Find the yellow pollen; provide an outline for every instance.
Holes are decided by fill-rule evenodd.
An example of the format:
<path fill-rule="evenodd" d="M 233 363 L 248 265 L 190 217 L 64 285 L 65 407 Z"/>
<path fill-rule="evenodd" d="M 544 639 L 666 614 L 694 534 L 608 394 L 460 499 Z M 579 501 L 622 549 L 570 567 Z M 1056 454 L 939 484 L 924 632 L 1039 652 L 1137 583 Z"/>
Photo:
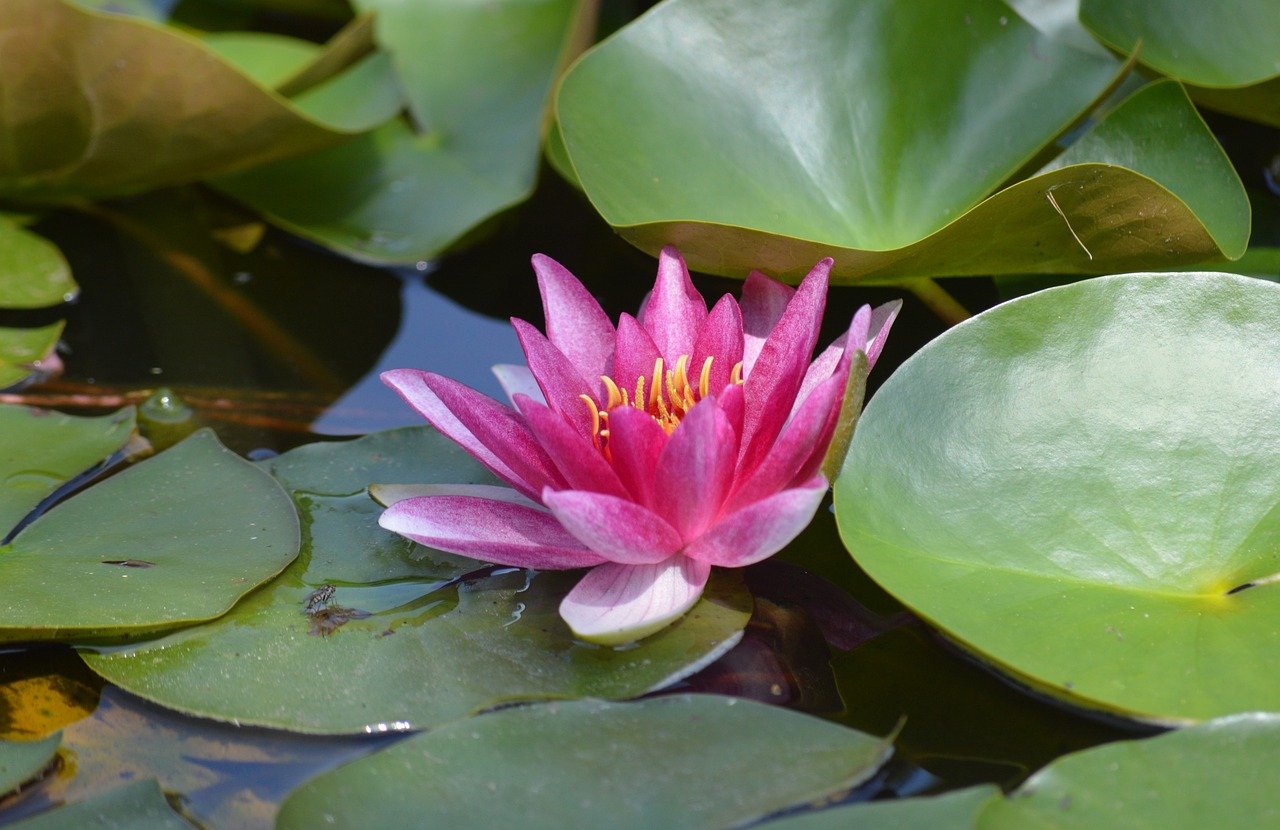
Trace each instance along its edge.
<path fill-rule="evenodd" d="M 680 355 L 672 369 L 666 369 L 662 357 L 656 358 L 651 375 L 638 375 L 633 396 L 609 376 L 602 375 L 601 379 L 606 395 L 602 408 L 588 395 L 580 396 L 591 412 L 592 441 L 607 457 L 611 455 L 608 443 L 609 435 L 608 420 L 609 412 L 619 407 L 633 407 L 651 416 L 669 436 L 676 429 L 683 418 L 698 402 L 711 394 L 711 380 L 714 356 L 706 357 L 700 368 L 696 388 L 689 377 L 690 355 Z M 738 362 L 731 369 L 729 383 L 736 385 L 742 384 L 742 363 Z"/>

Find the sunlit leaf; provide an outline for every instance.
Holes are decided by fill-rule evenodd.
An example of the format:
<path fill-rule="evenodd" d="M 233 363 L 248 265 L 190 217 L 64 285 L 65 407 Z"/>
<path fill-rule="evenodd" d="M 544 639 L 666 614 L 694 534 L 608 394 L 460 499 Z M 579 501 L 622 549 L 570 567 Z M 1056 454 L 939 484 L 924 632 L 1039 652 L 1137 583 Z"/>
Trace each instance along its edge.
<path fill-rule="evenodd" d="M 226 612 L 239 598 L 279 572 L 298 554 L 298 521 L 286 494 L 273 479 L 221 446 L 211 432 L 203 431 L 165 452 L 84 491 L 45 514 L 0 549 L 0 642 L 108 637 L 153 632 L 216 617 Z"/>
<path fill-rule="evenodd" d="M 37 328 L 10 328 L 0 327 L 0 389 L 15 385 L 32 375 L 34 371 L 33 365 L 52 355 L 63 329 L 63 323 L 60 322 Z"/>
<path fill-rule="evenodd" d="M 231 721 L 319 733 L 374 732 L 429 727 L 506 702 L 554 698 L 631 698 L 692 673 L 738 642 L 752 604 L 736 573 L 715 576 L 702 600 L 682 621 L 629 649 L 617 650 L 576 642 L 558 614 L 559 602 L 581 574 L 485 569 L 482 563 L 422 548 L 376 526 L 381 509 L 363 490 L 367 483 L 490 482 L 491 476 L 453 443 L 422 427 L 375 434 L 354 442 L 305 446 L 272 461 L 268 465 L 297 496 L 305 530 L 302 556 L 278 580 L 243 601 L 223 619 L 153 641 L 84 655 L 92 669 L 133 693 L 178 710 Z"/>
<path fill-rule="evenodd" d="M 837 517 L 845 544 L 863 568 L 886 589 L 964 646 L 1028 684 L 1083 705 L 1162 722 L 1187 722 L 1239 711 L 1280 709 L 1280 600 L 1275 575 L 1280 569 L 1280 397 L 1280 286 L 1270 282 L 1216 273 L 1131 274 L 1080 282 L 1007 302 L 942 335 L 911 358 L 878 390 L 863 416 L 836 488 Z"/>
<path fill-rule="evenodd" d="M 69 265 L 56 246 L 39 236 L 0 216 L 0 308 L 37 308 L 55 305 L 73 299 L 79 289 L 72 277 Z"/>
<path fill-rule="evenodd" d="M 277 826 L 283 829 L 337 825 L 420 826 L 675 828 L 740 826 L 782 808 L 839 795 L 871 777 L 892 751 L 885 741 L 794 712 L 734 698 L 692 695 L 652 699 L 624 705 L 592 701 L 564 702 L 508 709 L 439 728 L 320 777 L 290 795 L 282 807 Z"/>

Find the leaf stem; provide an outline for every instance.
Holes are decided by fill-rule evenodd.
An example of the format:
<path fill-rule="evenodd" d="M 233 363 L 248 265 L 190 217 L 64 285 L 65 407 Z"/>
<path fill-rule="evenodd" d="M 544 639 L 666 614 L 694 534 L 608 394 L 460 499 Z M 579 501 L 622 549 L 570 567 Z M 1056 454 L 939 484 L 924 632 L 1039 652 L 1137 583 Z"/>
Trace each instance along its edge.
<path fill-rule="evenodd" d="M 937 316 L 949 325 L 954 325 L 970 318 L 970 312 L 936 281 L 930 278 L 918 278 L 903 281 L 901 285 L 912 293 Z"/>

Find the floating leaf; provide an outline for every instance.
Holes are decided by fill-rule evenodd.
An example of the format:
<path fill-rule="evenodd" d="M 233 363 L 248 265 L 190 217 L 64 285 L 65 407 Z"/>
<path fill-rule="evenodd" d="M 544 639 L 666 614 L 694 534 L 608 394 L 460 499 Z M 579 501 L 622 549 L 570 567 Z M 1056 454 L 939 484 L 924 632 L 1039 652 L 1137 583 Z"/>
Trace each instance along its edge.
<path fill-rule="evenodd" d="M 0 539 L 4 538 L 28 513 L 70 480 L 100 463 L 124 446 L 134 432 L 136 420 L 133 408 L 129 407 L 110 415 L 95 417 L 76 417 L 52 411 L 18 406 L 0 406 Z"/>
<path fill-rule="evenodd" d="M 513 708 L 441 727 L 317 778 L 291 795 L 282 806 L 277 826 L 283 830 L 337 823 L 343 826 L 478 826 L 651 828 L 724 827 L 743 825 L 782 808 L 840 794 L 870 778 L 892 751 L 883 740 L 790 711 L 736 698 L 695 695 L 657 698 L 629 704 L 578 701 Z"/>
<path fill-rule="evenodd" d="M 362 491 L 367 482 L 490 482 L 491 476 L 451 442 L 423 427 L 379 433 L 346 444 L 320 444 L 299 448 L 267 464 L 296 495 L 305 532 L 302 556 L 278 580 L 243 601 L 226 618 L 153 641 L 83 655 L 94 671 L 131 692 L 171 708 L 205 717 L 318 733 L 371 732 L 429 727 L 507 702 L 570 697 L 632 698 L 694 672 L 739 641 L 752 604 L 737 575 L 727 571 L 713 578 L 702 601 L 681 622 L 629 649 L 615 650 L 574 641 L 558 614 L 558 604 L 581 573 L 530 573 L 500 568 L 419 547 L 376 526 L 381 508 Z"/>
<path fill-rule="evenodd" d="M 61 741 L 61 733 L 56 733 L 40 741 L 0 741 L 0 796 L 7 794 L 36 777 L 45 770 L 54 756 Z"/>
<path fill-rule="evenodd" d="M 763 825 L 768 830 L 863 830 L 969 830 L 974 827 L 975 819 L 989 801 L 1000 796 L 1000 790 L 991 784 L 951 792 L 936 796 L 879 801 L 800 814 Z"/>
<path fill-rule="evenodd" d="M 242 596 L 281 571 L 297 555 L 298 523 L 288 498 L 273 479 L 221 446 L 209 431 L 202 431 L 171 449 L 71 498 L 37 520 L 0 549 L 0 641 L 100 638 L 153 632 L 212 618 L 224 613 Z"/>
<path fill-rule="evenodd" d="M 146 779 L 121 786 L 79 802 L 50 810 L 11 826 L 23 830 L 62 830 L 73 827 L 83 830 L 117 830 L 122 827 L 131 830 L 195 830 L 192 825 L 174 812 L 155 779 Z"/>
<path fill-rule="evenodd" d="M 1077 51 L 1033 29 L 1001 2 L 845 2 L 812 0 L 799 15 L 792 6 L 760 0 L 674 0 L 655 8 L 583 57 L 565 77 L 557 99 L 557 116 L 568 159 L 592 203 L 618 232 L 645 251 L 675 243 L 695 269 L 739 277 L 756 267 L 797 279 L 821 256 L 835 256 L 835 281 L 885 281 L 909 277 L 1016 272 L 1101 272 L 1159 261 L 1175 264 L 1240 255 L 1249 231 L 1239 180 L 1223 154 L 1204 155 L 1213 138 L 1177 90 L 1142 91 L 1110 116 L 1117 126 L 1098 129 L 1069 166 L 998 190 L 1104 93 L 1119 71 L 1114 60 Z M 1161 131 L 1176 122 L 1180 133 Z"/>
<path fill-rule="evenodd" d="M 23 228 L 6 218 L 0 217 L 0 308 L 38 308 L 56 305 L 74 298 L 78 291 L 68 264 L 57 247 L 43 238 Z"/>
<path fill-rule="evenodd" d="M 44 327 L 25 329 L 0 327 L 0 389 L 11 387 L 30 377 L 36 370 L 32 367 L 52 355 L 63 329 L 63 323 L 59 322 Z"/>
<path fill-rule="evenodd" d="M 1121 4 L 1109 0 L 1081 0 L 1079 14 L 1081 22 L 1101 40 L 1121 52 L 1137 52 L 1141 63 L 1189 85 L 1192 97 L 1209 108 L 1280 127 L 1280 16 L 1272 3 L 1265 0 L 1224 0 L 1210 4 L 1187 4 L 1178 0 L 1127 0 Z"/>
<path fill-rule="evenodd" d="M 548 95 L 559 68 L 577 51 L 592 4 L 586 0 L 510 0 L 481 4 L 434 4 L 360 0 L 358 8 L 375 12 L 375 35 L 382 48 L 390 54 L 418 129 L 403 121 L 391 121 L 369 135 L 330 150 L 218 179 L 214 186 L 258 211 L 284 229 L 360 260 L 376 262 L 413 262 L 431 258 L 491 215 L 527 198 L 536 178 L 541 128 Z"/>
<path fill-rule="evenodd" d="M 1280 397 L 1280 285 L 1214 272 L 1128 275 L 1084 281 L 1007 302 L 942 335 L 911 358 L 881 387 L 864 413 L 836 489 L 837 518 L 846 547 L 877 582 L 954 639 L 1024 681 L 1081 704 L 1164 722 L 1197 720 L 1240 711 L 1280 708 L 1280 599 L 1275 575 L 1280 569 Z"/>
<path fill-rule="evenodd" d="M 99 198 L 136 192 L 266 163 L 335 144 L 352 132 L 340 124 L 321 124 L 228 64 L 193 36 L 142 19 L 87 11 L 62 0 L 6 0 L 2 31 L 7 46 L 0 54 L 0 95 L 7 102 L 0 120 L 5 151 L 0 157 L 0 193 L 16 201 L 47 202 L 79 197 Z"/>
<path fill-rule="evenodd" d="M 1280 770 L 1273 761 L 1280 736 L 1280 715 L 1256 713 L 1220 719 L 1144 740 L 1118 742 L 1060 758 L 1032 777 L 1008 797 L 990 800 L 975 825 L 982 830 L 1019 830 L 1030 827 L 1090 830 L 1124 822 L 1126 826 L 1182 830 L 1232 830 L 1276 826 L 1280 819 L 1275 793 L 1280 785 Z"/>

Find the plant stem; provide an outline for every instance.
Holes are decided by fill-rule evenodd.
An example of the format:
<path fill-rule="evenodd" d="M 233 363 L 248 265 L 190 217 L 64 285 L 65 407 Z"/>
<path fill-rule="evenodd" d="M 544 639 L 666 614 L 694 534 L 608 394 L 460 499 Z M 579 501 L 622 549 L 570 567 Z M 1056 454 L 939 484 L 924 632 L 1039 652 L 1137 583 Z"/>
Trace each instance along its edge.
<path fill-rule="evenodd" d="M 937 316 L 949 325 L 954 325 L 968 319 L 972 316 L 952 295 L 932 278 L 917 278 L 903 281 L 901 285 L 912 293 Z"/>

